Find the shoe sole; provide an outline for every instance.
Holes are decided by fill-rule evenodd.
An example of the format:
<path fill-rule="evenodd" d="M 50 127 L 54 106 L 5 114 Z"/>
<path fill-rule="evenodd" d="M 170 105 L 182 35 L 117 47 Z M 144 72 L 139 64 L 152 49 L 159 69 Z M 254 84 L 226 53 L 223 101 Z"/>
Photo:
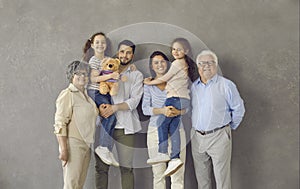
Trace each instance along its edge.
<path fill-rule="evenodd" d="M 103 158 L 96 152 L 97 156 L 106 164 L 108 165 L 112 165 L 112 161 L 111 163 L 110 161 Z"/>
<path fill-rule="evenodd" d="M 109 161 L 103 158 L 99 157 L 104 163 L 108 165 L 112 165 L 112 162 Z M 98 156 L 99 156 L 99 155 L 98 154 Z"/>
<path fill-rule="evenodd" d="M 116 167 L 119 167 L 120 166 L 118 161 L 116 160 L 112 152 L 109 153 L 111 154 L 109 154 L 111 158 L 112 162 L 111 166 L 112 165 Z"/>
<path fill-rule="evenodd" d="M 153 165 L 161 163 L 166 163 L 170 161 L 171 160 L 160 160 L 162 161 L 148 162 L 147 160 L 147 164 Z"/>
<path fill-rule="evenodd" d="M 180 164 L 173 170 L 168 173 L 163 174 L 166 176 L 170 176 L 176 172 L 176 170 L 177 172 L 179 168 L 180 169 L 183 165 L 183 163 Z"/>
<path fill-rule="evenodd" d="M 110 164 L 114 166 L 116 167 L 119 167 L 121 165 L 114 163 Z"/>

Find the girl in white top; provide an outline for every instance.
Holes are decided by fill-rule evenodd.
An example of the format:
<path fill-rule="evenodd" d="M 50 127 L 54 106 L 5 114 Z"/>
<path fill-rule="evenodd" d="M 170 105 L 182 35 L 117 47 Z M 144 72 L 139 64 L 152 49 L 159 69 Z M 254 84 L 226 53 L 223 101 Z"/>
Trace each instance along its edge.
<path fill-rule="evenodd" d="M 196 71 L 197 73 L 196 65 L 190 57 L 192 57 L 190 44 L 186 39 L 182 38 L 177 38 L 172 42 L 172 46 L 171 51 L 173 56 L 175 60 L 173 61 L 169 70 L 165 75 L 159 78 L 152 80 L 152 78 L 147 78 L 144 80 L 144 84 L 149 85 L 155 85 L 167 82 L 166 86 L 167 98 L 165 102 L 165 106 L 172 106 L 179 110 L 185 109 L 189 107 L 190 101 L 189 91 L 188 87 L 189 83 L 189 77 L 193 82 L 197 77 Z M 168 165 L 168 167 L 163 176 L 169 176 L 176 172 L 183 164 L 179 157 L 180 153 L 180 143 L 181 145 L 179 130 L 179 124 L 181 119 L 181 115 L 173 117 L 168 117 L 161 115 L 157 122 L 158 127 L 159 143 L 158 155 L 154 158 L 148 159 L 147 163 L 151 164 L 155 164 L 164 162 L 168 162 L 170 158 L 167 154 L 168 154 L 168 135 L 170 134 L 171 138 L 172 150 L 171 155 L 171 160 Z"/>

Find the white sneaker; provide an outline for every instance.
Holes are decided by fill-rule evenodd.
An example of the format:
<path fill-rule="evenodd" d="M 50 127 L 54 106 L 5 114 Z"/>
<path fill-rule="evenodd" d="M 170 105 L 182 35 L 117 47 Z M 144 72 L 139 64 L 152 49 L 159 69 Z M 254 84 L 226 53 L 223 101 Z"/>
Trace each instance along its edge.
<path fill-rule="evenodd" d="M 113 153 L 109 151 L 109 153 L 112 163 L 113 166 L 118 167 L 120 166 L 118 162 L 115 158 Z"/>
<path fill-rule="evenodd" d="M 157 156 L 151 159 L 151 158 L 147 160 L 147 164 L 151 164 L 151 165 L 155 164 L 168 162 L 170 159 L 170 157 L 166 154 L 162 153 L 158 153 Z"/>
<path fill-rule="evenodd" d="M 183 164 L 183 162 L 178 158 L 174 158 L 176 159 L 172 159 L 168 164 L 168 166 L 165 172 L 164 171 L 164 176 L 169 176 L 175 173 Z"/>
<path fill-rule="evenodd" d="M 95 150 L 95 152 L 104 163 L 108 165 L 112 165 L 112 161 L 109 153 L 110 152 L 107 147 L 98 146 Z"/>

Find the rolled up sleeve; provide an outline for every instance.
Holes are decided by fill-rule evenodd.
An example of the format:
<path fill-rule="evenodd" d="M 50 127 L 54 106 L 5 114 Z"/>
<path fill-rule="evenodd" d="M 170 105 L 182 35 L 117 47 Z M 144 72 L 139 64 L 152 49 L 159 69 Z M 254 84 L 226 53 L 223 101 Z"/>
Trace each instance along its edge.
<path fill-rule="evenodd" d="M 72 104 L 71 91 L 67 90 L 65 90 L 61 92 L 56 101 L 56 111 L 55 115 L 54 134 L 56 134 L 58 136 L 67 136 L 68 134 L 68 128 L 67 128 L 72 116 Z"/>

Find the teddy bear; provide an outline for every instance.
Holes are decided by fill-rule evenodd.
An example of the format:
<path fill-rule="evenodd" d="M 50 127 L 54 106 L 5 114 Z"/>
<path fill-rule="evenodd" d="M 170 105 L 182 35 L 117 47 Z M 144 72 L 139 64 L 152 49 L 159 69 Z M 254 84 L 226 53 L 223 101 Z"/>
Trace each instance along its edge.
<path fill-rule="evenodd" d="M 120 78 L 118 79 L 111 79 L 101 82 L 100 83 L 99 88 L 99 92 L 104 95 L 108 93 L 112 96 L 116 95 L 118 92 L 118 80 L 120 80 L 124 82 L 127 81 L 127 77 L 124 75 L 120 75 Z M 102 60 L 101 64 L 101 68 L 100 75 L 104 75 L 113 73 L 114 72 L 119 72 L 120 60 L 116 58 L 106 58 Z"/>

